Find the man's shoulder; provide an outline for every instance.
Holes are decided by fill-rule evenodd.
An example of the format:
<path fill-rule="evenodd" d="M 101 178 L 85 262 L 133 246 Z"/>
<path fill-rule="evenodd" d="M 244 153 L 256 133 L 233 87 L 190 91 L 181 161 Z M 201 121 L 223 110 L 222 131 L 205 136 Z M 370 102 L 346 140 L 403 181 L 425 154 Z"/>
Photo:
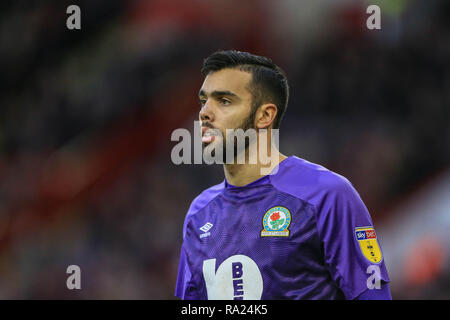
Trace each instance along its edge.
<path fill-rule="evenodd" d="M 188 214 L 193 214 L 199 211 L 205 207 L 215 198 L 221 193 L 224 188 L 224 180 L 223 182 L 208 188 L 201 192 L 192 202 L 189 209 Z"/>
<path fill-rule="evenodd" d="M 353 190 L 353 186 L 347 178 L 319 164 L 311 162 L 301 158 L 293 156 L 289 158 L 289 161 L 278 174 L 271 177 L 272 184 L 279 190 L 294 196 L 315 205 L 319 204 L 326 196 L 332 193 L 337 194 L 346 193 Z"/>

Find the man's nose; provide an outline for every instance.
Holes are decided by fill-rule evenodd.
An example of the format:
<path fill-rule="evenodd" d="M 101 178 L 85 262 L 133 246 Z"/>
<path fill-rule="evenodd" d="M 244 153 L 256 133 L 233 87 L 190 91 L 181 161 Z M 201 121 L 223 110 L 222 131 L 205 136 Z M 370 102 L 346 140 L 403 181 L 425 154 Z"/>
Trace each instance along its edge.
<path fill-rule="evenodd" d="M 207 121 L 211 122 L 214 121 L 214 114 L 212 108 L 211 103 L 207 101 L 200 110 L 199 117 L 201 121 Z"/>

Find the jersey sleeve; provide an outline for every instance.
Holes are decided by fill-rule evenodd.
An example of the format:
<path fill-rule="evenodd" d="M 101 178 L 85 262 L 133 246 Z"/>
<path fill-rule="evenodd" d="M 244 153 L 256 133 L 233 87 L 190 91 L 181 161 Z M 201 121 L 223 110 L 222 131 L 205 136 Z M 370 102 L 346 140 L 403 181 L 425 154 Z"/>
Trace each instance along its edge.
<path fill-rule="evenodd" d="M 356 300 L 392 300 L 392 297 L 390 291 L 389 284 L 387 283 L 383 283 L 385 284 L 382 284 L 379 290 L 370 289 L 366 289 L 363 293 L 356 298 Z"/>
<path fill-rule="evenodd" d="M 187 243 L 187 230 L 189 222 L 193 214 L 195 214 L 198 210 L 204 206 L 205 202 L 204 198 L 200 195 L 192 201 L 192 202 L 186 215 L 183 227 L 182 238 L 183 242 L 181 247 L 180 254 L 178 269 L 176 286 L 174 295 L 184 300 L 193 300 L 200 299 L 197 294 L 198 290 L 196 290 L 198 285 L 195 284 L 194 276 L 191 271 L 190 264 L 192 263 Z"/>
<path fill-rule="evenodd" d="M 184 246 L 182 246 L 181 249 L 179 262 L 177 278 L 175 292 L 175 296 L 176 296 L 184 300 L 188 298 L 189 287 L 190 285 L 192 274 L 190 270 L 189 266 L 187 262 L 187 258 Z"/>
<path fill-rule="evenodd" d="M 175 292 L 175 296 L 176 296 L 184 300 L 189 299 L 193 299 L 193 297 L 190 297 L 190 287 L 192 287 L 192 274 L 189 266 L 188 255 L 186 251 L 185 245 L 187 228 L 188 221 L 193 211 L 196 199 L 194 199 L 186 215 L 183 227 L 183 231 L 182 235 L 183 243 L 181 247 L 180 254 Z"/>
<path fill-rule="evenodd" d="M 329 268 L 332 279 L 343 292 L 346 298 L 351 300 L 356 298 L 366 291 L 380 290 L 389 279 L 383 256 L 369 212 L 357 192 L 348 180 L 340 177 L 331 183 L 321 203 L 317 205 L 317 224 L 319 235 L 322 240 L 324 259 Z"/>

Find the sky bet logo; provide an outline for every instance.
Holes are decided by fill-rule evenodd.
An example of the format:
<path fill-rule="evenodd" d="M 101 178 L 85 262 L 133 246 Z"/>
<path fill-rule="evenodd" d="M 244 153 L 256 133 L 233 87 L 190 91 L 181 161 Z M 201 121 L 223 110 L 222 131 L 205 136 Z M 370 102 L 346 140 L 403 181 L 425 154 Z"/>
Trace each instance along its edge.
<path fill-rule="evenodd" d="M 362 231 L 357 231 L 356 234 L 357 240 L 363 240 L 372 239 L 376 239 L 376 237 L 375 230 L 364 230 Z"/>

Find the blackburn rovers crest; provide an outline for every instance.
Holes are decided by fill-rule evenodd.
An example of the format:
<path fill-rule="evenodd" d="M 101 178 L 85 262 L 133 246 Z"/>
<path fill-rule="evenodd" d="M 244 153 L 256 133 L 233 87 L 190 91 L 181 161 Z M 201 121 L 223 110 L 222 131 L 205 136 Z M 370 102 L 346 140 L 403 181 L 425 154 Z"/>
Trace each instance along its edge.
<path fill-rule="evenodd" d="M 261 236 L 289 236 L 289 230 L 288 228 L 290 224 L 291 220 L 291 214 L 289 210 L 285 207 L 281 206 L 273 207 L 266 212 L 263 219 L 263 229 L 261 232 Z"/>
<path fill-rule="evenodd" d="M 373 227 L 360 227 L 355 229 L 355 236 L 360 246 L 360 248 L 363 254 L 370 262 L 379 264 L 382 260 L 382 255 L 381 250 L 378 243 L 377 238 L 375 231 Z"/>

